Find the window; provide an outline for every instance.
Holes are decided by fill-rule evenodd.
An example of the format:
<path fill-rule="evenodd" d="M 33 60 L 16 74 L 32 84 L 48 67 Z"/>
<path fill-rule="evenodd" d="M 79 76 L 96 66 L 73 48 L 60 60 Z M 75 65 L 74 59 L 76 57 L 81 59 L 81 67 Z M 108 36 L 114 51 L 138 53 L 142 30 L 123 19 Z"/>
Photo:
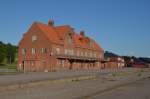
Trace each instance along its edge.
<path fill-rule="evenodd" d="M 36 53 L 36 49 L 34 48 L 32 48 L 32 54 L 35 54 Z"/>
<path fill-rule="evenodd" d="M 71 45 L 72 43 L 72 39 L 69 38 L 68 40 L 68 44 Z"/>
<path fill-rule="evenodd" d="M 26 53 L 26 49 L 24 47 L 22 50 L 22 54 L 25 55 Z"/>
<path fill-rule="evenodd" d="M 85 52 L 85 57 L 87 57 L 87 52 Z"/>
<path fill-rule="evenodd" d="M 33 35 L 32 38 L 32 42 L 35 42 L 37 40 L 37 36 L 35 35 Z"/>
<path fill-rule="evenodd" d="M 47 48 L 42 48 L 41 52 L 42 50 L 42 53 L 47 53 Z"/>
<path fill-rule="evenodd" d="M 94 53 L 94 57 L 96 58 L 96 53 Z"/>
<path fill-rule="evenodd" d="M 67 49 L 65 49 L 65 55 L 67 55 Z"/>
<path fill-rule="evenodd" d="M 93 42 L 91 40 L 89 43 L 89 47 L 93 48 L 91 47 L 93 47 Z"/>
<path fill-rule="evenodd" d="M 56 54 L 60 54 L 60 49 L 58 48 L 56 48 Z"/>
<path fill-rule="evenodd" d="M 72 49 L 65 49 L 65 55 L 74 55 L 74 50 Z"/>
<path fill-rule="evenodd" d="M 70 55 L 74 55 L 74 50 L 72 50 L 74 49 L 70 50 Z"/>
<path fill-rule="evenodd" d="M 81 52 L 81 56 L 83 56 L 83 52 Z"/>
<path fill-rule="evenodd" d="M 80 53 L 78 52 L 80 51 L 77 51 L 77 55 L 78 57 Z"/>
<path fill-rule="evenodd" d="M 92 57 L 92 52 L 90 52 L 90 57 Z"/>
<path fill-rule="evenodd" d="M 71 45 L 72 45 L 73 42 L 71 34 L 69 34 L 68 40 L 68 44 Z"/>

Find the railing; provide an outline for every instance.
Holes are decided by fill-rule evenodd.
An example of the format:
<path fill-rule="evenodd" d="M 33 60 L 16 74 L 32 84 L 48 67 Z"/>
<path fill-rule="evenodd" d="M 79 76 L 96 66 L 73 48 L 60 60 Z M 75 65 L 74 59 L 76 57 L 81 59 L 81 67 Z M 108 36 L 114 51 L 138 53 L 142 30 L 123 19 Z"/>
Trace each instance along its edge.
<path fill-rule="evenodd" d="M 64 58 L 68 59 L 66 58 L 70 59 L 83 60 L 91 60 L 95 61 L 96 60 L 100 60 L 100 58 L 89 57 L 85 56 L 80 56 L 70 55 L 60 54 L 56 54 L 54 55 L 58 58 Z"/>

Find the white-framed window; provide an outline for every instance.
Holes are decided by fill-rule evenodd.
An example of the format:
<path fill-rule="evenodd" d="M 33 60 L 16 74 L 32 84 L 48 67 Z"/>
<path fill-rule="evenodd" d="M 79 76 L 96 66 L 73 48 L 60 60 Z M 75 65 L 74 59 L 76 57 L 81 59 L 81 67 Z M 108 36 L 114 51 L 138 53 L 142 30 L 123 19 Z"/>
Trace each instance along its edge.
<path fill-rule="evenodd" d="M 36 48 L 32 48 L 32 54 L 35 54 L 36 52 Z"/>
<path fill-rule="evenodd" d="M 71 53 L 71 55 L 74 55 L 74 50 L 72 48 Z"/>
<path fill-rule="evenodd" d="M 77 56 L 81 55 L 80 54 L 78 50 L 77 52 Z"/>
<path fill-rule="evenodd" d="M 91 47 L 93 47 L 93 42 L 91 40 L 89 43 L 89 47 L 93 48 Z"/>
<path fill-rule="evenodd" d="M 71 45 L 72 45 L 73 41 L 71 33 L 67 33 L 69 34 L 68 40 L 68 44 Z"/>
<path fill-rule="evenodd" d="M 64 52 L 66 56 L 68 52 L 66 48 L 64 51 Z"/>
<path fill-rule="evenodd" d="M 60 54 L 60 48 L 56 48 L 56 54 Z"/>
<path fill-rule="evenodd" d="M 37 36 L 35 35 L 33 35 L 32 38 L 32 42 L 35 42 L 37 40 Z"/>
<path fill-rule="evenodd" d="M 42 48 L 41 51 L 43 53 L 47 53 L 47 48 Z"/>
<path fill-rule="evenodd" d="M 85 53 L 85 57 L 87 57 L 88 56 L 86 51 Z"/>
<path fill-rule="evenodd" d="M 25 55 L 27 50 L 25 49 L 27 48 L 23 48 L 22 50 L 22 54 Z"/>
<path fill-rule="evenodd" d="M 71 45 L 72 45 L 72 40 L 69 36 L 68 40 L 68 44 Z"/>
<path fill-rule="evenodd" d="M 83 56 L 83 52 L 81 52 L 81 56 Z"/>
<path fill-rule="evenodd" d="M 90 57 L 92 57 L 92 52 L 90 52 Z"/>
<path fill-rule="evenodd" d="M 94 57 L 96 58 L 96 53 L 94 53 Z"/>

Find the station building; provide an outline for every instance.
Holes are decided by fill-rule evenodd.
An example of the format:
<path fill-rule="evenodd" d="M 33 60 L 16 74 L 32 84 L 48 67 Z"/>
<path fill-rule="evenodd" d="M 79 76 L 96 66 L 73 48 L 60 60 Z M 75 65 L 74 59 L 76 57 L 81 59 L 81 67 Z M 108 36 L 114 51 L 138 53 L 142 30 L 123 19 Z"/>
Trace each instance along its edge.
<path fill-rule="evenodd" d="M 39 22 L 34 22 L 27 32 L 25 33 L 19 43 L 18 60 L 18 64 L 17 69 L 20 71 L 43 71 L 47 72 L 49 71 L 70 70 L 91 69 L 100 69 L 102 65 L 102 63 L 101 63 L 104 58 L 104 51 L 100 46 L 99 44 L 95 42 L 92 38 L 86 36 L 83 30 L 79 33 L 76 33 L 72 27 L 68 25 L 56 26 L 54 25 L 54 21 L 49 19 L 48 24 L 44 24 Z"/>

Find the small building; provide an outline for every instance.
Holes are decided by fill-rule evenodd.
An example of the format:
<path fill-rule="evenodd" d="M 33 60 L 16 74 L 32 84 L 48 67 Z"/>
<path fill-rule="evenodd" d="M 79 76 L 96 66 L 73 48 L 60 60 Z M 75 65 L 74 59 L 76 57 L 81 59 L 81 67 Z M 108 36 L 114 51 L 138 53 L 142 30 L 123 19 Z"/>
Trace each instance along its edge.
<path fill-rule="evenodd" d="M 107 60 L 106 65 L 105 63 L 105 68 L 121 68 L 125 67 L 125 62 L 123 58 L 118 56 L 119 57 L 109 57 Z"/>
<path fill-rule="evenodd" d="M 144 68 L 148 67 L 147 63 L 143 60 L 139 58 L 134 57 L 132 60 L 133 60 L 132 65 L 133 67 L 138 68 Z"/>
<path fill-rule="evenodd" d="M 125 62 L 124 58 L 113 53 L 109 52 L 105 52 L 104 56 L 105 58 L 105 59 L 104 63 L 103 68 L 121 68 L 125 67 Z"/>
<path fill-rule="evenodd" d="M 102 66 L 101 63 L 104 57 L 104 52 L 102 48 L 92 39 L 86 36 L 84 31 L 81 31 L 79 34 L 75 32 L 73 28 L 69 25 L 55 26 L 53 20 L 49 20 L 48 24 L 44 24 L 39 22 L 34 22 L 27 32 L 25 33 L 24 34 L 20 42 L 19 42 L 18 63 L 17 69 L 20 71 L 50 71 L 65 70 L 92 69 L 98 69 Z"/>

